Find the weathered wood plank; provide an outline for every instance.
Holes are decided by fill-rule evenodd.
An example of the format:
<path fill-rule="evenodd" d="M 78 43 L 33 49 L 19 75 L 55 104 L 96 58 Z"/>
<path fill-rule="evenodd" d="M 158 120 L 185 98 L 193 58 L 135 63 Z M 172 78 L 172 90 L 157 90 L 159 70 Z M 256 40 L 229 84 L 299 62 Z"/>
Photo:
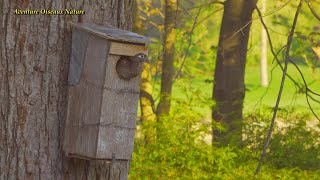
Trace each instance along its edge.
<path fill-rule="evenodd" d="M 133 56 L 139 53 L 142 53 L 147 54 L 147 47 L 146 49 L 145 45 L 141 45 L 125 43 L 115 42 L 111 42 L 110 50 L 110 54 L 117 55 L 129 56 Z"/>
<path fill-rule="evenodd" d="M 101 115 L 100 123 L 102 125 L 99 132 L 98 139 L 97 157 L 105 157 L 112 158 L 112 153 L 116 152 L 116 159 L 131 159 L 131 155 L 133 151 L 134 144 L 134 136 L 136 124 L 137 109 L 139 96 L 140 81 L 140 77 L 132 78 L 134 79 L 126 80 L 120 79 L 115 69 L 116 64 L 120 57 L 115 55 L 109 55 L 106 70 L 106 76 L 104 84 L 103 95 L 103 99 L 107 99 L 102 102 Z"/>
<path fill-rule="evenodd" d="M 149 43 L 153 42 L 150 39 L 144 36 L 128 31 L 120 29 L 110 26 L 102 26 L 94 24 L 90 24 L 84 23 L 85 24 L 74 23 L 70 23 L 72 26 L 78 28 L 96 35 L 110 40 L 114 40 L 126 42 L 140 43 L 142 44 Z"/>
<path fill-rule="evenodd" d="M 89 43 L 88 46 L 85 59 L 84 65 L 83 72 L 81 75 L 81 80 L 87 81 L 101 87 L 104 81 L 105 75 L 106 64 L 108 51 L 110 46 L 109 41 L 107 41 L 99 37 L 92 35 L 90 35 Z"/>
<path fill-rule="evenodd" d="M 129 128 L 118 127 L 106 126 L 100 126 L 99 135 L 98 137 L 97 158 L 103 158 L 112 159 L 114 153 L 114 158 L 117 159 L 131 159 L 131 156 L 133 151 L 134 145 L 134 141 L 135 129 Z"/>
<path fill-rule="evenodd" d="M 137 107 L 139 97 L 140 77 L 133 78 L 129 80 L 120 79 L 116 71 L 116 64 L 120 57 L 118 54 L 132 56 L 140 52 L 148 53 L 144 45 L 126 43 L 112 42 L 108 41 L 100 37 L 90 34 L 87 43 L 86 52 L 81 52 L 80 58 L 84 56 L 83 68 L 81 72 L 79 83 L 69 87 L 69 94 L 67 120 L 65 131 L 64 150 L 72 156 L 70 157 L 101 159 L 112 159 L 114 154 L 114 159 L 131 159 L 134 145 L 134 136 L 136 124 Z"/>
<path fill-rule="evenodd" d="M 94 159 L 96 158 L 97 146 L 97 141 L 95 141 L 97 138 L 99 127 L 98 125 L 88 126 L 89 125 L 86 125 L 82 126 L 66 127 L 65 130 L 69 132 L 65 134 L 68 136 L 65 138 L 64 147 L 65 152 L 72 154 L 78 155 L 80 158 L 80 156 L 87 157 Z"/>
<path fill-rule="evenodd" d="M 96 153 L 98 133 L 99 126 L 101 105 L 103 89 L 102 85 L 104 81 L 106 66 L 106 58 L 109 47 L 109 42 L 104 39 L 93 35 L 89 35 L 88 45 L 85 53 L 81 52 L 84 56 L 85 54 L 83 69 L 81 75 L 80 81 L 77 85 L 69 86 L 68 107 L 67 117 L 65 130 L 64 147 L 64 151 L 70 153 L 86 156 L 94 158 Z"/>
<path fill-rule="evenodd" d="M 116 67 L 115 69 L 116 64 L 120 57 L 121 56 L 115 55 L 109 55 L 108 58 L 108 63 L 107 63 L 104 85 L 105 88 L 118 89 L 120 89 L 128 91 L 133 91 L 137 93 L 139 93 L 140 85 L 140 76 L 138 76 L 129 80 L 120 79 L 116 71 Z"/>
<path fill-rule="evenodd" d="M 68 81 L 69 85 L 75 85 L 79 82 L 82 70 L 83 70 L 83 66 L 89 38 L 89 36 L 88 32 L 79 30 L 80 29 L 73 28 L 72 37 L 72 41 L 73 41 L 71 50 L 70 65 L 69 70 Z"/>
<path fill-rule="evenodd" d="M 123 92 L 113 89 L 104 89 L 103 92 L 103 97 L 108 97 L 102 103 L 101 115 L 100 124 L 103 125 L 107 125 L 128 128 L 136 128 L 137 108 L 139 98 L 139 94 L 130 92 Z"/>
<path fill-rule="evenodd" d="M 109 55 L 108 60 L 106 71 L 105 70 L 106 75 L 103 92 L 103 99 L 109 99 L 102 102 L 101 116 L 100 120 L 101 124 L 112 124 L 116 126 L 127 127 L 131 128 L 135 127 L 135 123 L 137 112 L 138 100 L 139 96 L 140 80 L 140 76 L 129 80 L 120 79 L 115 69 L 116 64 L 120 57 L 121 56 Z"/>

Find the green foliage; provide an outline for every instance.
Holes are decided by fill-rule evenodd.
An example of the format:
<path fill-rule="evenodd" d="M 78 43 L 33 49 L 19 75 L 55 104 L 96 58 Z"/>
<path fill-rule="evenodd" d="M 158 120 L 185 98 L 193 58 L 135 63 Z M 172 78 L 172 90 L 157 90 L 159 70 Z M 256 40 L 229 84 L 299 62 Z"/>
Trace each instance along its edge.
<path fill-rule="evenodd" d="M 213 74 L 222 15 L 221 4 L 204 5 L 207 1 L 201 0 L 197 1 L 180 1 L 188 11 L 180 6 L 177 21 L 176 61 L 175 66 L 176 72 L 180 68 L 186 52 L 188 51 L 181 73 L 174 85 L 172 99 L 172 112 L 160 122 L 152 124 L 142 124 L 142 134 L 149 129 L 156 129 L 158 135 L 155 143 L 144 144 L 142 139 L 137 138 L 131 164 L 130 179 L 320 179 L 320 130 L 314 127 L 312 129 L 307 121 L 311 118 L 304 95 L 287 78 L 277 119 L 277 125 L 274 131 L 264 164 L 259 174 L 255 178 L 253 174 L 258 162 L 267 134 L 272 113 L 270 106 L 274 105 L 278 93 L 282 72 L 278 66 L 274 69 L 271 83 L 268 89 L 261 87 L 259 78 L 260 42 L 261 24 L 258 15 L 254 12 L 248 51 L 248 57 L 246 71 L 246 97 L 244 105 L 246 114 L 244 133 L 244 147 L 240 148 L 232 145 L 220 148 L 211 146 L 211 129 L 224 130 L 218 123 L 211 124 L 210 109 L 215 104 L 208 100 L 212 95 Z M 308 6 L 304 6 L 299 20 L 290 55 L 299 65 L 310 87 L 315 90 L 319 88 L 319 84 L 315 83 L 309 68 L 319 67 L 319 62 L 314 56 L 311 48 L 319 44 L 319 23 L 309 12 Z M 159 76 L 161 61 L 161 40 L 163 15 L 160 1 L 143 0 L 141 11 L 146 29 L 146 35 L 153 38 L 156 43 L 149 45 L 149 55 L 153 61 L 152 73 L 154 82 L 155 96 L 158 101 L 157 92 L 160 87 Z M 296 6 L 299 1 L 292 1 L 282 9 L 274 11 L 289 1 L 283 0 L 269 0 L 267 12 L 275 11 L 264 17 L 270 33 L 275 51 L 279 50 L 286 42 Z M 302 83 L 299 73 L 290 65 L 288 72 L 297 82 Z M 202 7 L 198 17 L 198 21 L 193 31 L 194 20 L 199 9 L 198 7 Z M 269 50 L 268 59 L 270 65 L 273 58 Z M 318 107 L 317 103 L 312 103 L 313 107 Z M 279 58 L 283 60 L 281 52 Z M 191 44 L 188 43 L 191 36 Z M 289 107 L 300 107 L 293 109 Z"/>
<path fill-rule="evenodd" d="M 267 157 L 269 163 L 278 168 L 293 168 L 298 167 L 301 169 L 318 169 L 320 166 L 320 146 L 319 142 L 320 138 L 320 133 L 319 124 L 317 128 L 316 123 L 309 120 L 310 118 L 309 114 L 299 112 L 297 109 L 280 109 L 278 113 L 279 113 L 273 133 L 272 139 L 270 143 L 269 150 Z M 245 122 L 245 144 L 254 152 L 258 152 L 263 148 L 267 134 L 271 117 L 272 109 L 268 109 L 256 114 L 249 114 Z"/>
<path fill-rule="evenodd" d="M 191 178 L 207 178 L 211 175 L 206 172 L 211 172 L 215 169 L 225 169 L 230 167 L 234 161 L 229 161 L 237 155 L 230 149 L 221 152 L 221 151 L 212 149 L 212 147 L 207 145 L 203 139 L 205 135 L 210 133 L 211 123 L 202 120 L 202 114 L 194 110 L 200 106 L 209 106 L 213 104 L 208 100 L 197 98 L 196 91 L 186 100 L 176 99 L 175 101 L 177 104 L 169 116 L 162 118 L 162 121 L 154 126 L 150 125 L 143 128 L 151 128 L 156 127 L 157 131 L 157 139 L 155 143 L 145 145 L 138 143 L 141 141 L 137 140 L 132 161 L 132 167 L 130 175 L 131 179 L 150 179 L 155 178 L 164 179 L 178 177 L 182 179 Z M 222 163 L 224 162 L 231 162 L 229 163 Z"/>
<path fill-rule="evenodd" d="M 307 125 L 305 120 L 308 119 L 308 115 L 303 113 L 297 113 L 295 109 L 287 110 L 281 109 L 279 113 L 280 120 L 284 121 L 286 126 L 285 128 L 277 126 L 268 153 L 268 159 L 264 164 L 260 173 L 256 176 L 253 175 L 266 136 L 272 109 L 266 108 L 259 113 L 248 115 L 245 122 L 245 131 L 246 137 L 244 141 L 245 147 L 241 148 L 230 145 L 226 147 L 217 148 L 210 145 L 210 141 L 206 140 L 211 133 L 211 125 L 210 120 L 203 119 L 203 115 L 199 109 L 209 106 L 213 106 L 214 103 L 202 97 L 198 91 L 193 91 L 189 90 L 184 99 L 174 99 L 175 105 L 170 115 L 166 117 L 160 122 L 143 126 L 143 129 L 150 128 L 156 128 L 158 133 L 157 139 L 155 143 L 147 144 L 143 144 L 140 139 L 136 139 L 135 150 L 131 161 L 130 179 L 320 179 L 320 173 L 319 168 L 320 158 L 319 131 L 310 130 Z M 213 125 L 214 129 L 222 128 L 217 124 Z"/>
<path fill-rule="evenodd" d="M 299 2 L 300 1 L 290 1 L 268 0 L 267 8 L 266 13 L 264 13 L 268 15 L 263 18 L 268 28 L 271 38 L 273 46 L 275 51 L 277 51 L 286 44 L 288 35 L 291 28 L 292 23 L 294 16 L 294 12 Z M 310 12 L 310 10 L 306 4 L 302 7 L 302 11 L 299 17 L 291 49 L 290 55 L 292 59 L 301 60 L 303 59 L 303 55 L 307 55 L 308 58 L 312 58 L 312 51 L 311 47 L 315 45 L 319 37 L 319 34 L 317 34 L 319 26 L 319 22 Z M 256 11 L 253 15 L 253 20 L 250 35 L 248 51 L 248 57 L 247 65 L 258 65 L 260 62 L 260 39 L 262 26 L 257 14 Z M 273 58 L 274 58 L 268 46 L 268 63 L 271 64 Z M 282 60 L 283 56 L 282 57 L 280 53 L 279 59 Z M 260 5 L 259 0 L 258 2 L 258 8 Z"/>

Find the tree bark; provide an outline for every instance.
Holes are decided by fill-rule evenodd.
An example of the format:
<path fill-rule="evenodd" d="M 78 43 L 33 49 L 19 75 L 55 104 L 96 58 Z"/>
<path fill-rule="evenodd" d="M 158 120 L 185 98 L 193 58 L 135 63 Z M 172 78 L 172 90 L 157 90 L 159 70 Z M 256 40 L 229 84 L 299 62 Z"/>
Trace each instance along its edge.
<path fill-rule="evenodd" d="M 153 91 L 153 87 L 151 81 L 152 81 L 151 68 L 151 64 L 145 62 L 141 76 L 140 93 L 140 102 L 141 116 L 140 118 L 142 122 L 144 135 L 142 135 L 145 143 L 151 143 L 155 142 L 156 137 L 156 133 L 155 129 L 148 125 L 154 123 L 155 123 L 156 117 L 154 110 L 154 100 L 152 96 Z M 136 32 L 142 34 L 144 33 L 144 29 L 139 13 L 138 6 L 139 8 L 139 2 L 141 1 L 136 0 L 135 7 L 134 30 Z"/>
<path fill-rule="evenodd" d="M 214 78 L 213 98 L 217 104 L 213 109 L 212 115 L 214 120 L 222 123 L 227 129 L 226 133 L 220 133 L 216 131 L 213 132 L 213 141 L 217 141 L 221 143 L 221 145 L 226 145 L 233 142 L 241 142 L 242 133 L 242 110 L 245 93 L 245 88 L 244 79 L 247 49 L 248 40 L 252 16 L 252 13 L 255 7 L 257 0 L 227 0 L 224 5 L 224 11 L 220 33 L 216 64 Z"/>
<path fill-rule="evenodd" d="M 164 42 L 163 40 L 164 47 L 162 67 L 161 89 L 160 96 L 160 101 L 157 108 L 157 114 L 159 117 L 164 116 L 169 114 L 171 105 L 171 100 L 172 88 L 174 72 L 174 54 L 175 50 L 174 48 L 174 44 L 176 37 L 175 25 L 176 19 L 177 4 L 177 0 L 165 0 L 165 8 L 164 31 Z"/>
<path fill-rule="evenodd" d="M 129 29 L 131 25 L 133 0 L 120 0 L 92 1 L 82 4 L 78 1 L 58 1 L 54 0 L 34 1 L 22 1 L 2 0 L 0 4 L 0 18 L 1 22 L 0 31 L 0 134 L 0 179 L 121 179 L 126 179 L 129 168 L 128 162 L 118 161 L 108 164 L 104 161 L 94 161 L 66 158 L 62 152 L 62 144 L 64 124 L 66 113 L 67 79 L 69 63 L 71 40 L 71 31 L 69 22 L 75 22 L 82 21 L 87 23 L 108 24 L 125 29 Z M 15 9 L 39 10 L 43 9 L 56 10 L 65 10 L 66 8 L 86 10 L 85 14 L 81 18 L 77 15 L 14 15 Z"/>

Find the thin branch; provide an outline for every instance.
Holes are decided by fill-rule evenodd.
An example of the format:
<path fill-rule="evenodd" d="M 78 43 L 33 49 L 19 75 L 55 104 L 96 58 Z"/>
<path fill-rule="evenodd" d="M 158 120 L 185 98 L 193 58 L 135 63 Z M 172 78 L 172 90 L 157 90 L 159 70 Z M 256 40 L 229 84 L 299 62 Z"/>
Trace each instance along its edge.
<path fill-rule="evenodd" d="M 318 117 L 314 111 L 314 110 L 311 105 L 309 101 L 309 97 L 314 100 L 308 93 L 309 92 L 313 93 L 315 95 L 320 96 L 320 94 L 317 93 L 313 91 L 307 86 L 306 81 L 304 78 L 304 77 L 301 71 L 298 67 L 294 62 L 290 60 L 290 61 L 296 68 L 299 72 L 301 77 L 302 77 L 303 81 L 305 85 L 305 89 L 306 93 L 305 91 L 308 107 L 309 105 L 309 108 L 313 114 L 316 118 L 316 119 L 320 121 L 319 117 Z"/>
<path fill-rule="evenodd" d="M 263 17 L 261 13 L 261 12 L 257 6 L 256 9 L 259 15 L 260 18 L 261 16 L 260 20 L 267 34 L 269 44 L 270 48 L 271 51 L 274 57 L 273 61 L 276 60 L 278 65 L 279 65 L 282 71 L 284 70 L 284 69 L 278 57 L 279 54 L 285 46 L 286 47 L 288 46 L 286 45 L 283 47 L 281 49 L 278 53 L 275 53 L 271 38 L 269 31 L 269 30 L 266 25 L 263 19 Z M 288 78 L 297 86 L 300 88 L 301 88 L 299 84 L 300 83 L 298 83 L 288 74 L 287 73 Z"/>
<path fill-rule="evenodd" d="M 290 0 L 288 1 L 283 5 L 280 7 L 275 9 L 268 12 L 262 16 L 261 16 L 254 18 L 246 24 L 233 34 L 230 38 L 232 38 L 237 34 L 240 32 L 242 32 L 244 28 L 245 28 L 254 21 L 270 15 L 280 10 L 286 6 L 288 4 L 290 4 L 288 3 L 292 1 Z"/>
<path fill-rule="evenodd" d="M 311 99 L 316 102 L 320 104 L 318 100 L 314 99 L 308 92 L 309 92 L 315 95 L 320 96 L 320 94 L 315 92 L 309 88 L 307 83 L 301 71 L 297 65 L 292 61 L 290 59 L 290 61 L 295 67 L 298 71 L 303 81 L 304 85 L 304 88 L 306 88 L 305 93 L 306 93 L 306 97 Z M 272 53 L 274 57 L 274 60 L 276 60 L 278 65 L 279 65 L 283 72 L 283 68 L 278 58 L 277 59 L 278 54 L 282 51 L 282 49 L 287 46 L 282 47 L 278 53 L 276 54 L 275 55 L 274 51 L 270 35 L 268 30 L 269 30 L 264 22 L 263 18 L 260 19 L 263 26 L 267 33 L 268 40 L 270 47 Z M 301 90 L 303 87 L 299 86 L 301 85 L 295 81 L 291 76 L 287 74 L 287 77 L 294 83 L 297 88 L 298 86 L 298 90 Z M 320 120 L 316 114 L 315 114 L 314 110 L 309 102 L 309 99 L 307 99 L 308 106 L 309 108 L 317 119 L 320 121 Z M 260 17 L 262 17 L 261 14 L 260 10 L 256 7 L 256 9 Z M 261 97 L 260 101 L 262 99 Z"/>
<path fill-rule="evenodd" d="M 314 110 L 311 105 L 308 98 L 309 98 L 315 101 L 315 99 L 310 95 L 307 93 L 309 92 L 315 95 L 320 96 L 320 94 L 315 92 L 311 89 L 309 88 L 307 83 L 303 75 L 303 74 L 299 68 L 294 62 L 289 59 L 290 63 L 292 63 L 298 71 L 303 81 L 305 89 L 307 103 L 309 107 L 309 108 L 315 117 L 320 121 L 320 120 L 314 111 Z M 279 53 L 275 54 L 274 52 L 272 43 L 270 35 L 267 27 L 265 23 L 264 22 L 263 18 L 262 18 L 260 10 L 256 7 L 256 9 L 258 13 L 261 18 L 260 19 L 263 26 L 267 33 L 267 35 L 271 51 L 279 66 L 280 66 L 283 72 L 284 69 L 281 64 L 280 60 L 277 58 L 278 54 Z M 303 88 L 291 77 L 291 76 L 287 74 L 287 76 L 295 85 L 299 90 Z"/>
<path fill-rule="evenodd" d="M 179 75 L 185 63 L 186 59 L 187 55 L 188 57 L 189 52 L 192 42 L 192 36 L 197 23 L 197 20 L 200 14 L 201 10 L 201 8 L 200 8 L 197 13 L 196 17 L 194 18 L 194 22 L 191 30 L 189 35 L 188 46 L 184 55 L 183 58 L 181 65 L 176 74 L 174 77 L 173 82 L 173 84 Z"/>
<path fill-rule="evenodd" d="M 314 97 L 311 97 L 308 93 L 308 89 L 306 89 L 306 97 L 308 105 L 312 112 L 315 117 L 319 120 L 320 120 L 318 116 L 316 114 L 311 106 L 310 102 L 309 101 L 309 97 L 315 101 L 317 102 L 318 101 L 312 98 Z"/>
<path fill-rule="evenodd" d="M 189 11 L 188 11 L 180 1 L 181 0 L 177 0 L 177 3 L 178 7 L 180 3 L 180 5 L 189 16 L 191 16 L 191 18 L 193 18 Z"/>
<path fill-rule="evenodd" d="M 177 27 L 177 21 L 178 15 L 179 11 L 178 13 L 179 9 L 179 0 L 177 0 L 176 3 L 176 8 L 175 21 L 174 29 L 178 28 Z"/>
<path fill-rule="evenodd" d="M 268 147 L 271 137 L 273 129 L 275 122 L 275 120 L 279 105 L 282 93 L 287 72 L 287 70 L 290 58 L 289 55 L 291 45 L 293 36 L 298 18 L 302 5 L 304 0 L 300 0 L 300 2 L 296 12 L 291 30 L 290 34 L 289 34 L 287 43 L 286 52 L 286 57 L 281 84 L 275 107 L 274 106 L 274 111 L 269 131 L 265 145 L 259 161 L 259 163 L 256 169 L 255 174 L 255 175 L 259 173 L 261 167 L 265 156 L 266 156 L 266 151 Z"/>
<path fill-rule="evenodd" d="M 313 94 L 319 96 L 320 96 L 320 94 L 316 92 L 315 92 L 309 88 L 305 79 L 302 72 L 297 65 L 297 64 L 290 60 L 289 59 L 290 63 L 292 63 L 298 71 L 305 85 L 307 90 Z"/>
<path fill-rule="evenodd" d="M 316 12 L 310 4 L 310 1 L 307 1 L 308 6 L 314 16 L 320 21 L 320 18 L 319 14 L 316 13 Z"/>
<path fill-rule="evenodd" d="M 208 7 L 213 4 L 219 4 L 224 5 L 224 2 L 215 0 L 211 2 L 210 2 L 197 6 L 193 7 L 188 9 L 189 11 L 197 8 L 201 8 Z"/>
<path fill-rule="evenodd" d="M 223 8 L 220 8 L 214 11 L 202 19 L 197 23 L 197 26 L 202 23 L 210 17 L 216 13 L 223 10 L 225 8 L 221 7 Z"/>
<path fill-rule="evenodd" d="M 279 32 L 271 28 L 270 27 L 269 25 L 268 28 L 268 29 L 273 32 L 280 35 L 284 36 L 288 36 L 288 33 L 284 34 L 286 33 Z"/>
<path fill-rule="evenodd" d="M 315 98 L 308 94 L 307 94 L 310 99 L 319 104 L 320 104 L 320 100 L 315 99 Z M 318 107 L 317 109 L 319 109 Z"/>
<path fill-rule="evenodd" d="M 261 14 L 260 10 L 256 7 L 256 9 L 258 13 L 261 18 L 260 17 L 261 22 L 264 27 L 265 31 L 266 30 L 269 43 L 271 51 L 273 55 L 275 60 L 276 60 L 280 67 L 281 67 L 282 71 L 284 70 L 282 66 L 280 61 L 277 56 L 278 54 L 279 53 L 275 54 L 273 47 L 272 40 L 271 42 L 271 37 L 267 27 L 261 15 Z M 305 79 L 303 75 L 303 74 L 299 68 L 293 61 L 289 60 L 295 67 L 298 71 L 303 81 L 305 86 L 307 87 L 308 91 L 314 94 L 315 95 L 320 96 L 320 94 L 315 92 L 309 88 Z M 288 78 L 297 86 L 301 89 L 302 88 L 292 77 L 287 74 Z"/>
<path fill-rule="evenodd" d="M 262 100 L 266 95 L 268 92 L 270 88 L 270 87 L 269 85 L 264 93 L 257 102 L 254 107 L 255 107 L 255 108 L 254 112 L 255 111 L 257 107 L 261 104 Z M 273 72 L 277 66 L 278 64 L 274 66 L 271 70 L 271 80 L 270 78 L 269 83 L 270 85 L 273 79 Z M 278 53 L 274 55 L 274 59 L 278 56 L 281 51 L 282 53 L 282 50 L 284 50 L 286 46 L 284 46 L 277 52 Z M 269 46 L 272 47 L 272 45 Z M 273 47 L 272 50 L 273 52 Z"/>

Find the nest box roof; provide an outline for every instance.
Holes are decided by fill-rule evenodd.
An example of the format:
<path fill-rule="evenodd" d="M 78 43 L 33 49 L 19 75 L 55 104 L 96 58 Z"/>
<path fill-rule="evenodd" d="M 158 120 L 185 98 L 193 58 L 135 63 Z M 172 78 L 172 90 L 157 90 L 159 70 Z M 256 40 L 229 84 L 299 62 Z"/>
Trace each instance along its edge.
<path fill-rule="evenodd" d="M 84 23 L 71 23 L 71 26 L 88 32 L 104 38 L 112 40 L 125 42 L 140 43 L 146 44 L 147 43 L 151 43 L 152 41 L 147 37 L 128 31 L 120 29 L 110 26 L 105 26 L 92 24 Z"/>

